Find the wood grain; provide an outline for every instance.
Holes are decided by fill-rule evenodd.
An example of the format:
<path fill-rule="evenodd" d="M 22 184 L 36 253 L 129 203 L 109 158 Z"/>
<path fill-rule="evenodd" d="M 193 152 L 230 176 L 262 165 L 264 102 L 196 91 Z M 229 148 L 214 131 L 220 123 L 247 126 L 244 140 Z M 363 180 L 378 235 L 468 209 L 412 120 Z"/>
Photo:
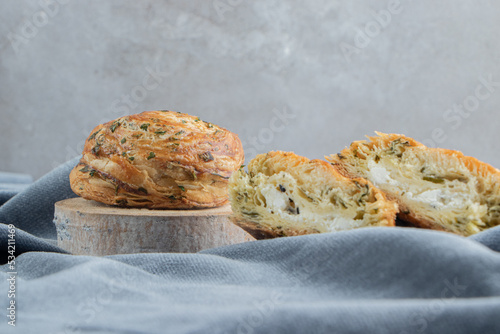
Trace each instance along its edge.
<path fill-rule="evenodd" d="M 211 248 L 256 240 L 252 236 L 232 223 L 230 219 L 232 212 L 229 205 L 211 209 L 187 210 L 155 210 L 112 207 L 93 201 L 80 198 L 74 198 L 56 202 L 55 207 L 55 216 L 54 221 L 57 229 L 58 239 L 58 246 L 76 255 L 95 255 L 99 256 L 117 254 L 145 253 L 158 252 L 192 253 Z"/>

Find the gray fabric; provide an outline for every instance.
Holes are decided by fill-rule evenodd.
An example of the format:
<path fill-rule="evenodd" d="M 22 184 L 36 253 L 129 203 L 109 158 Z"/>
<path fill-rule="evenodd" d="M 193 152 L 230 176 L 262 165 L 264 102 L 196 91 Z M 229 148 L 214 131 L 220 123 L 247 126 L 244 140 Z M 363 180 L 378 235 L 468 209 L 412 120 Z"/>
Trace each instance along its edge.
<path fill-rule="evenodd" d="M 0 189 L 0 207 L 10 199 L 26 188 L 26 187 L 21 186 L 23 187 L 10 188 L 10 187 L 2 189 Z"/>
<path fill-rule="evenodd" d="M 33 182 L 33 178 L 30 175 L 18 173 L 4 172 L 0 172 L 0 185 L 3 184 L 7 183 L 16 184 L 28 184 Z"/>
<path fill-rule="evenodd" d="M 74 166 L 78 163 L 80 157 L 76 157 L 41 178 L 0 207 L 0 222 L 7 224 L 13 224 L 17 227 L 38 237 L 52 239 L 56 239 L 56 231 L 55 226 L 52 221 L 54 214 L 54 203 L 60 200 L 75 197 L 77 196 L 71 190 L 69 182 L 69 173 Z"/>
<path fill-rule="evenodd" d="M 4 317 L 0 322 L 0 333 L 285 333 L 500 333 L 500 252 L 500 228 L 494 228 L 470 238 L 463 238 L 448 233 L 407 228 L 366 228 L 353 231 L 258 241 L 210 250 L 195 254 L 141 254 L 112 256 L 100 258 L 61 254 L 58 248 L 39 238 L 54 234 L 50 216 L 54 201 L 69 197 L 67 178 L 73 160 L 40 180 L 0 208 L 0 220 L 20 225 L 26 231 L 16 230 L 16 245 L 23 245 L 16 260 L 17 316 L 16 328 L 11 328 Z M 6 310 L 8 266 L 1 266 L 0 274 L 0 308 Z M 0 225 L 1 251 L 6 249 L 7 231 L 5 225 Z"/>
<path fill-rule="evenodd" d="M 33 180 L 30 175 L 13 173 L 5 172 L 0 172 L 0 207 L 11 198 L 20 192 L 27 188 L 27 187 Z"/>

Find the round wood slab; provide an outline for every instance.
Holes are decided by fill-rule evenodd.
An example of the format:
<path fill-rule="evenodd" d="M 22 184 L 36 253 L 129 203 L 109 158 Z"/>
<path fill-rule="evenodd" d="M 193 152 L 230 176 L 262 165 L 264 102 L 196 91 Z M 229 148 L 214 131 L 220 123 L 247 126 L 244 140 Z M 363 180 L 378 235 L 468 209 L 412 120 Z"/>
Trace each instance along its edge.
<path fill-rule="evenodd" d="M 58 246 L 76 255 L 104 255 L 161 252 L 192 253 L 211 248 L 256 240 L 242 229 L 232 223 L 229 218 L 232 212 L 229 205 L 211 209 L 185 210 L 155 210 L 113 207 L 93 201 L 80 198 L 73 198 L 57 202 L 55 206 L 55 216 L 54 221 L 57 229 L 58 241 Z"/>

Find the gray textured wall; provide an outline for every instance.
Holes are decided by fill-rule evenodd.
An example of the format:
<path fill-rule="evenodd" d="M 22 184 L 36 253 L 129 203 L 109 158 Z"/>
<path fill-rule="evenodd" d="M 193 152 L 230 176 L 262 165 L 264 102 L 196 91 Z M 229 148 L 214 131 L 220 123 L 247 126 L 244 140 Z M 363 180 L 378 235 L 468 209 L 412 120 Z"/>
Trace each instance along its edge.
<path fill-rule="evenodd" d="M 430 145 L 458 149 L 500 167 L 499 145 L 500 61 L 500 1 L 378 1 L 312 1 L 228 0 L 190 1 L 27 1 L 9 0 L 2 2 L 0 13 L 0 170 L 26 172 L 38 177 L 57 165 L 81 152 L 84 140 L 96 124 L 127 114 L 156 109 L 170 109 L 194 114 L 238 133 L 245 145 L 247 160 L 257 153 L 274 149 L 291 150 L 314 159 L 338 151 L 351 142 L 375 131 L 404 133 Z"/>

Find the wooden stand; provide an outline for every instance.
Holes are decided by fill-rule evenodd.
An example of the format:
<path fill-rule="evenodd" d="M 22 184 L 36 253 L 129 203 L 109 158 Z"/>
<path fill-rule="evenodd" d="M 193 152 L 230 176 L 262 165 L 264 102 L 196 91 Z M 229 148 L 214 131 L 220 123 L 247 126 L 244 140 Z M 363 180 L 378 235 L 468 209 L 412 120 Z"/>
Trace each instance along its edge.
<path fill-rule="evenodd" d="M 211 248 L 256 240 L 242 229 L 233 224 L 229 218 L 232 213 L 229 205 L 220 208 L 192 210 L 155 210 L 112 207 L 93 201 L 86 200 L 82 198 L 75 198 L 56 202 L 55 207 L 55 216 L 54 221 L 56 225 L 58 238 L 58 246 L 76 255 L 104 255 L 161 252 L 192 253 Z"/>

